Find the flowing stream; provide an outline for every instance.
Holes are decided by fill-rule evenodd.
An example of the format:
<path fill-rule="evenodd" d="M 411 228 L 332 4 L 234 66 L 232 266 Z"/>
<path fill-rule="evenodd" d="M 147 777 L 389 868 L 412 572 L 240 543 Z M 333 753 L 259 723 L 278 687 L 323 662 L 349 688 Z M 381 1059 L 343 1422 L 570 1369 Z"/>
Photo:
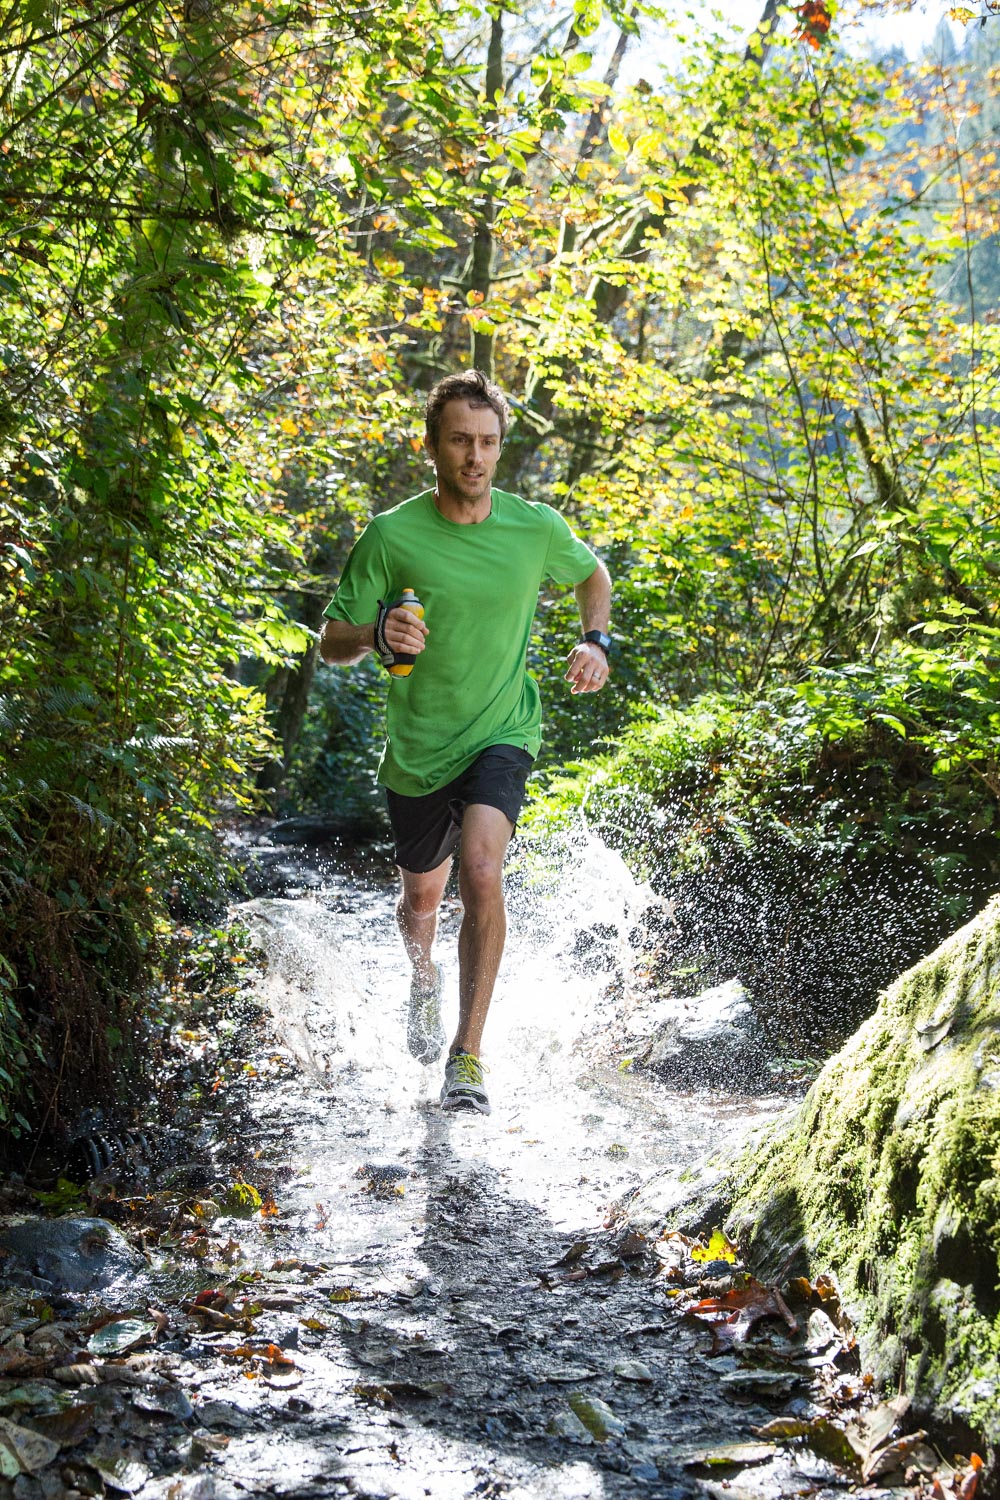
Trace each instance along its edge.
<path fill-rule="evenodd" d="M 622 860 L 591 835 L 582 832 L 562 858 L 560 871 L 523 872 L 509 890 L 510 933 L 483 1051 L 493 1115 L 443 1115 L 437 1106 L 443 1064 L 422 1066 L 405 1049 L 405 1012 L 410 974 L 395 927 L 392 894 L 383 888 L 365 891 L 334 876 L 325 890 L 295 899 L 259 899 L 240 908 L 269 959 L 254 992 L 282 1041 L 312 1084 L 310 1104 L 331 1126 L 312 1135 L 308 1153 L 313 1171 L 297 1188 L 335 1202 L 343 1170 L 357 1164 L 360 1139 L 380 1158 L 414 1159 L 428 1152 L 451 1171 L 490 1165 L 512 1196 L 529 1204 L 558 1229 L 601 1222 L 617 1199 L 654 1176 L 677 1181 L 679 1199 L 689 1194 L 692 1176 L 730 1153 L 755 1124 L 785 1101 L 764 1097 L 728 1099 L 708 1091 L 674 1095 L 623 1063 L 630 1020 L 641 1025 L 641 998 L 632 990 L 634 955 L 629 935 L 655 895 L 634 882 Z M 462 912 L 457 898 L 446 898 L 436 950 L 445 970 L 445 1020 L 452 1027 L 457 1017 L 456 935 Z M 427 1180 L 407 1192 L 415 1213 Z M 359 1118 L 345 1134 L 344 1111 Z"/>
<path fill-rule="evenodd" d="M 643 998 L 631 936 L 654 897 L 601 842 L 583 829 L 566 840 L 557 863 L 515 859 L 510 879 L 510 935 L 487 1031 L 485 1055 L 493 1115 L 444 1114 L 437 1105 L 443 1065 L 421 1066 L 404 1046 L 408 970 L 395 927 L 392 888 L 329 869 L 295 895 L 258 897 L 238 908 L 268 959 L 251 992 L 265 1019 L 252 1083 L 246 1177 L 274 1182 L 275 1213 L 260 1220 L 242 1251 L 279 1292 L 257 1321 L 259 1334 L 286 1350 L 294 1368 L 263 1380 L 206 1361 L 200 1398 L 202 1420 L 229 1433 L 208 1495 L 423 1497 L 559 1497 L 835 1494 L 845 1481 L 827 1465 L 763 1448 L 748 1466 L 712 1468 L 779 1412 L 811 1413 L 808 1382 L 790 1378 L 771 1395 L 741 1377 L 746 1359 L 711 1352 L 707 1330 L 678 1315 L 661 1278 L 637 1270 L 615 1227 L 621 1204 L 643 1190 L 651 1239 L 670 1224 L 671 1209 L 788 1100 L 668 1089 L 626 1061 L 643 1031 Z M 456 1016 L 458 902 L 447 898 L 437 947 L 446 975 L 446 1019 Z"/>

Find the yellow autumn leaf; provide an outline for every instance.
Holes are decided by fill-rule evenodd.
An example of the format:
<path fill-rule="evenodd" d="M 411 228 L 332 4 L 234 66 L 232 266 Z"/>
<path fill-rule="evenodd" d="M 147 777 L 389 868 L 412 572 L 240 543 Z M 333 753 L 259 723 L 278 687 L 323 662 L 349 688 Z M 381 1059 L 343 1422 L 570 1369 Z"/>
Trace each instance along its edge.
<path fill-rule="evenodd" d="M 723 1260 L 733 1264 L 738 1256 L 738 1246 L 729 1240 L 721 1228 L 715 1228 L 706 1246 L 696 1245 L 691 1249 L 691 1259 L 697 1262 L 707 1262 Z"/>
<path fill-rule="evenodd" d="M 613 123 L 608 129 L 608 141 L 612 149 L 621 156 L 627 156 L 631 150 L 627 135 L 620 125 Z"/>

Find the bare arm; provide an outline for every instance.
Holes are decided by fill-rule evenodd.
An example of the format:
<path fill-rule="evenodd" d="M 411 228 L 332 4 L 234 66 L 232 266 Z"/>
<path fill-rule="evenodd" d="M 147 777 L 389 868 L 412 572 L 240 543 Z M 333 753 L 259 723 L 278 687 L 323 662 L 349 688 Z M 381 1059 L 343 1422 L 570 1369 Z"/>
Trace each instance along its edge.
<path fill-rule="evenodd" d="M 324 661 L 332 665 L 351 666 L 362 660 L 374 647 L 374 624 L 355 626 L 346 621 L 327 619 L 320 640 L 320 653 Z"/>
<path fill-rule="evenodd" d="M 324 661 L 332 665 L 351 666 L 361 661 L 374 647 L 374 622 L 357 626 L 345 621 L 329 619 L 326 623 L 320 641 L 320 653 Z M 424 649 L 425 638 L 428 633 L 426 625 L 409 610 L 398 608 L 389 611 L 385 626 L 386 640 L 395 652 L 417 654 Z"/>
<path fill-rule="evenodd" d="M 593 572 L 574 589 L 583 631 L 599 630 L 607 634 L 610 618 L 611 596 L 611 578 L 603 563 L 598 562 Z M 579 642 L 570 654 L 566 678 L 572 685 L 573 694 L 598 691 L 608 679 L 608 664 L 606 654 L 599 645 L 589 642 Z"/>
<path fill-rule="evenodd" d="M 611 580 L 607 568 L 599 561 L 590 576 L 574 588 L 583 632 L 597 629 L 607 634 L 610 618 L 611 596 Z"/>

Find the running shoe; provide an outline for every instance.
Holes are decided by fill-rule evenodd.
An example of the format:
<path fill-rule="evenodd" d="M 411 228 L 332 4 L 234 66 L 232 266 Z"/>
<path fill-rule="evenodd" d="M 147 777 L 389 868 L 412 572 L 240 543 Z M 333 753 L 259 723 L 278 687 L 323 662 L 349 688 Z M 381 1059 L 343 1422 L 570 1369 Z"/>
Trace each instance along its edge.
<path fill-rule="evenodd" d="M 448 1110 L 469 1109 L 488 1114 L 492 1111 L 483 1082 L 483 1066 L 478 1058 L 467 1052 L 459 1051 L 450 1055 L 446 1064 L 445 1077 L 440 1099 L 442 1109 Z"/>
<path fill-rule="evenodd" d="M 430 990 L 422 990 L 415 976 L 411 984 L 407 1023 L 407 1039 L 408 1051 L 419 1061 L 426 1064 L 434 1062 L 441 1054 L 446 1039 L 441 1018 L 441 1000 L 443 984 L 443 974 L 439 965 L 434 964 L 434 982 Z"/>

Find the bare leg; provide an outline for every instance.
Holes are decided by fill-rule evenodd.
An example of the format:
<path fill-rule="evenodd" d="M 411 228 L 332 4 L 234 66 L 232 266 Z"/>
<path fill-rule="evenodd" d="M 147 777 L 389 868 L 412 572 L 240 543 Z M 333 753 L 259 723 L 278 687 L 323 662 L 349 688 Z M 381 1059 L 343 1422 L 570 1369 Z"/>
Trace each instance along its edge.
<path fill-rule="evenodd" d="M 437 914 L 452 865 L 450 856 L 433 870 L 421 874 L 400 869 L 402 887 L 397 909 L 397 920 L 407 955 L 410 960 L 417 983 L 422 991 L 429 990 L 433 987 L 435 977 L 431 954 L 437 926 Z"/>
<path fill-rule="evenodd" d="M 465 1051 L 479 1057 L 483 1033 L 506 937 L 506 918 L 502 886 L 502 867 L 513 826 L 500 810 L 485 804 L 468 804 L 463 819 L 459 874 L 459 888 L 465 911 L 459 937 L 460 993 L 459 1024 L 450 1051 Z"/>

